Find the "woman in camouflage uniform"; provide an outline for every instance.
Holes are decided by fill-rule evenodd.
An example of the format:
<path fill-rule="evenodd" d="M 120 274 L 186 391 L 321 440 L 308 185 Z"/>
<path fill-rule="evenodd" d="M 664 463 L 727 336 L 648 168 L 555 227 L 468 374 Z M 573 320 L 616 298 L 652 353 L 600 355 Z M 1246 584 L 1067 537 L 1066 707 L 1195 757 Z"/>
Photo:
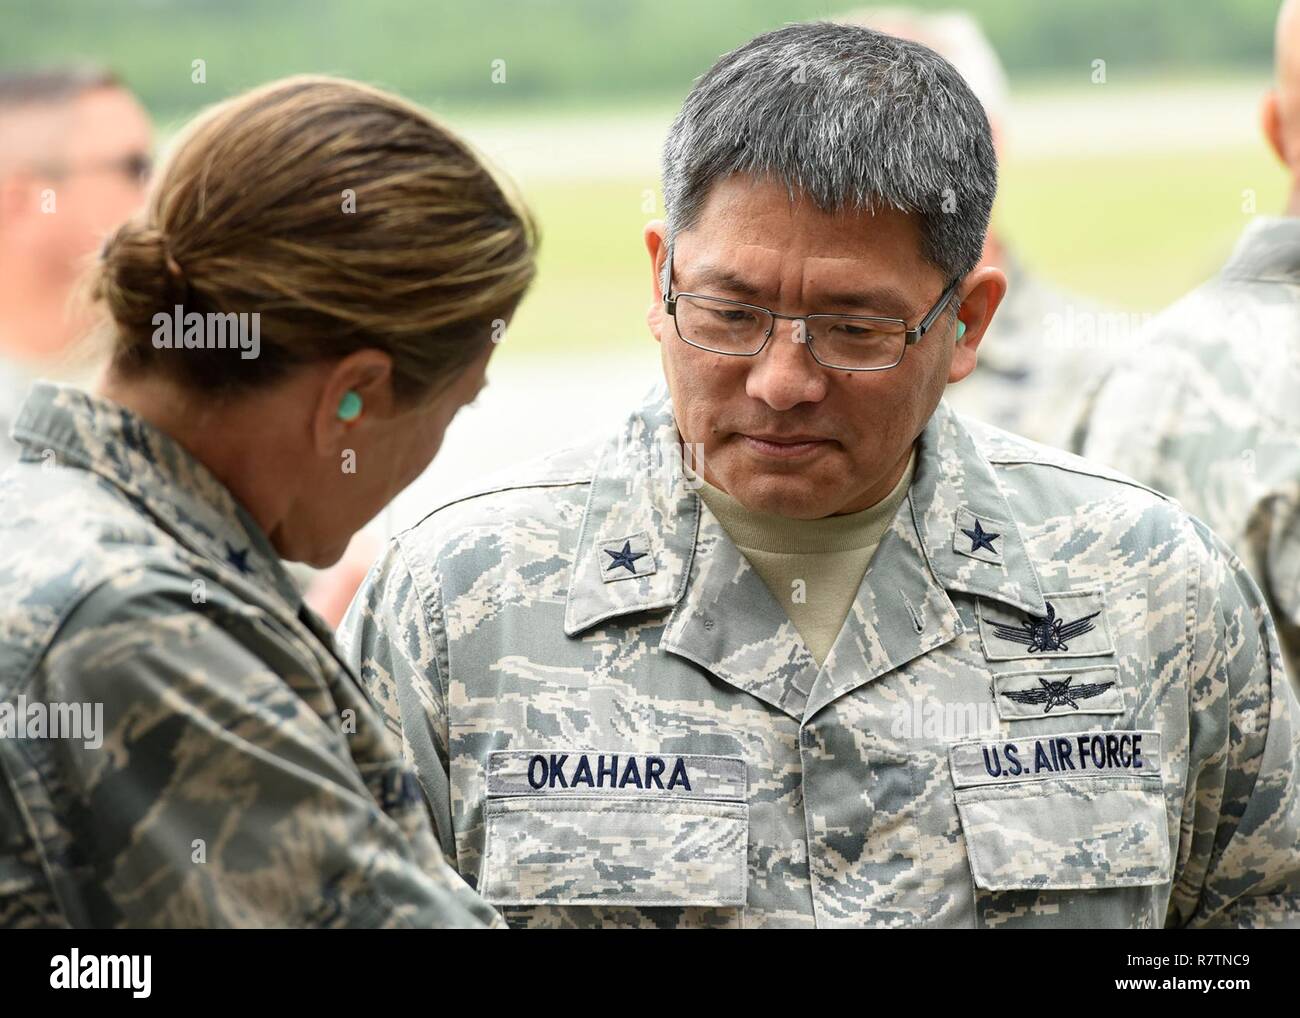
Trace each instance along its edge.
<path fill-rule="evenodd" d="M 96 290 L 112 320 L 112 362 L 95 394 L 43 384 L 33 389 L 14 427 L 24 455 L 0 487 L 0 926 L 264 926 L 475 925 L 499 921 L 445 865 L 432 836 L 426 804 L 381 716 L 334 651 L 331 632 L 306 608 L 281 559 L 325 566 L 337 560 L 353 534 L 430 463 L 452 416 L 481 388 L 490 351 L 534 274 L 530 218 L 463 143 L 417 108 L 380 91 L 336 79 L 295 77 L 224 102 L 192 124 L 154 185 L 147 209 L 110 238 L 97 269 Z"/>

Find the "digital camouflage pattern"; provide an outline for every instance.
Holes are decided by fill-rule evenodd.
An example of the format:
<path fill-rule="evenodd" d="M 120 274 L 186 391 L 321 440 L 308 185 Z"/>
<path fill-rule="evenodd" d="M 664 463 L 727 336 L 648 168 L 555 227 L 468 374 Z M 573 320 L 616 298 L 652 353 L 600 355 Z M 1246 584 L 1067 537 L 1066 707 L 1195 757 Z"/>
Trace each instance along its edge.
<path fill-rule="evenodd" d="M 969 376 L 947 389 L 948 404 L 957 412 L 1041 443 L 1065 448 L 1070 438 L 1070 427 L 1079 414 L 1085 382 L 1098 374 L 1114 346 L 1108 336 L 1115 322 L 1127 318 L 1104 312 L 1089 300 L 1063 292 L 1027 270 L 1013 255 L 1006 255 L 1003 266 L 1008 280 L 1008 291 L 979 346 L 977 367 Z"/>
<path fill-rule="evenodd" d="M 13 361 L 0 358 L 0 473 L 18 460 L 19 448 L 10 437 L 10 430 L 33 379 L 25 367 Z"/>
<path fill-rule="evenodd" d="M 441 860 L 418 785 L 365 691 L 335 655 L 329 629 L 306 609 L 265 535 L 215 478 L 165 435 L 121 408 L 73 389 L 39 384 L 13 427 L 24 458 L 0 479 L 0 704 L 102 704 L 101 740 L 37 737 L 11 723 L 0 737 L 0 927 L 467 926 L 501 922 Z"/>
<path fill-rule="evenodd" d="M 443 505 L 393 541 L 366 581 L 340 630 L 344 652 L 400 730 L 430 800 L 445 855 L 514 924 L 528 926 L 1251 926 L 1297 922 L 1300 882 L 1296 699 L 1283 678 L 1275 635 L 1254 583 L 1211 533 L 1168 501 L 1105 469 L 959 417 L 942 403 L 920 436 L 914 481 L 868 569 L 842 632 L 819 670 L 782 607 L 699 498 L 694 475 L 682 470 L 670 400 L 661 387 L 612 440 L 546 457 Z"/>
<path fill-rule="evenodd" d="M 1157 316 L 1132 355 L 1109 371 L 1088 398 L 1071 444 L 1076 451 L 1117 468 L 1176 498 L 1188 511 L 1206 522 L 1242 558 L 1267 598 L 1293 683 L 1300 677 L 1300 218 L 1259 217 L 1248 226 L 1222 273 Z"/>

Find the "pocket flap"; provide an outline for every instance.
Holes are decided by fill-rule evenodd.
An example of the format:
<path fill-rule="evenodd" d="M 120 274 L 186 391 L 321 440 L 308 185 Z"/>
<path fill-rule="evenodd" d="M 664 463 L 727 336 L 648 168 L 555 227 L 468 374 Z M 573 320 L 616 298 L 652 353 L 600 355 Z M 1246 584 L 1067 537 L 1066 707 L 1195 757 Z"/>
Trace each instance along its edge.
<path fill-rule="evenodd" d="M 969 789 L 959 793 L 957 804 L 975 885 L 986 890 L 1033 889 L 1081 889 L 1161 884 L 1168 881 L 1171 856 L 1164 800 L 1157 787 L 1131 778 L 1107 784 L 1071 782 L 1065 779 L 1014 788 Z"/>

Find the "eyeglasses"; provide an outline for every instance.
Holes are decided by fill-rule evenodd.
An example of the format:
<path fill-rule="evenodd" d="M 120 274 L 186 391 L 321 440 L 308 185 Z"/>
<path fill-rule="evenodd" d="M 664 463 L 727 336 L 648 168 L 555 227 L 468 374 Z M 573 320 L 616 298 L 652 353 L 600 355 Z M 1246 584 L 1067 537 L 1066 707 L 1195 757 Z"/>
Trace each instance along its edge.
<path fill-rule="evenodd" d="M 665 310 L 673 319 L 679 337 L 692 347 L 728 356 L 756 356 L 768 343 L 778 319 L 800 322 L 795 339 L 805 342 L 815 361 L 826 368 L 849 371 L 882 371 L 899 365 L 908 347 L 920 340 L 932 327 L 957 289 L 960 279 L 953 279 L 916 328 L 909 328 L 905 320 L 885 317 L 823 314 L 784 315 L 756 305 L 689 292 L 671 293 L 673 252 L 670 245 L 663 280 Z"/>

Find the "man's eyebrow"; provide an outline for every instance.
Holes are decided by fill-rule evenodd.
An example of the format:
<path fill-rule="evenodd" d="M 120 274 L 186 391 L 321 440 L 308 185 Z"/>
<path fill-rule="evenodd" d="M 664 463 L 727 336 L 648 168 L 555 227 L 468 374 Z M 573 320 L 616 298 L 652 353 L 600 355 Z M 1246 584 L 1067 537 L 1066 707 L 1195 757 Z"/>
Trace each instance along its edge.
<path fill-rule="evenodd" d="M 815 307 L 808 308 L 808 313 L 830 313 L 859 314 L 892 317 L 906 320 L 913 312 L 914 302 L 896 288 L 886 285 L 882 285 L 857 291 L 839 291 L 820 294 L 815 298 Z M 726 267 L 706 264 L 691 273 L 692 282 L 689 290 L 708 294 L 712 291 L 719 291 L 750 301 L 758 301 L 764 294 L 764 289 Z"/>
<path fill-rule="evenodd" d="M 690 274 L 693 281 L 689 289 L 707 294 L 711 290 L 719 290 L 751 300 L 758 298 L 763 294 L 763 288 L 723 266 L 706 264 L 697 268 Z"/>
<path fill-rule="evenodd" d="M 913 313 L 914 302 L 897 289 L 886 284 L 858 291 L 840 291 L 818 294 L 815 299 L 817 310 L 827 309 L 844 313 L 882 316 L 906 319 Z"/>

